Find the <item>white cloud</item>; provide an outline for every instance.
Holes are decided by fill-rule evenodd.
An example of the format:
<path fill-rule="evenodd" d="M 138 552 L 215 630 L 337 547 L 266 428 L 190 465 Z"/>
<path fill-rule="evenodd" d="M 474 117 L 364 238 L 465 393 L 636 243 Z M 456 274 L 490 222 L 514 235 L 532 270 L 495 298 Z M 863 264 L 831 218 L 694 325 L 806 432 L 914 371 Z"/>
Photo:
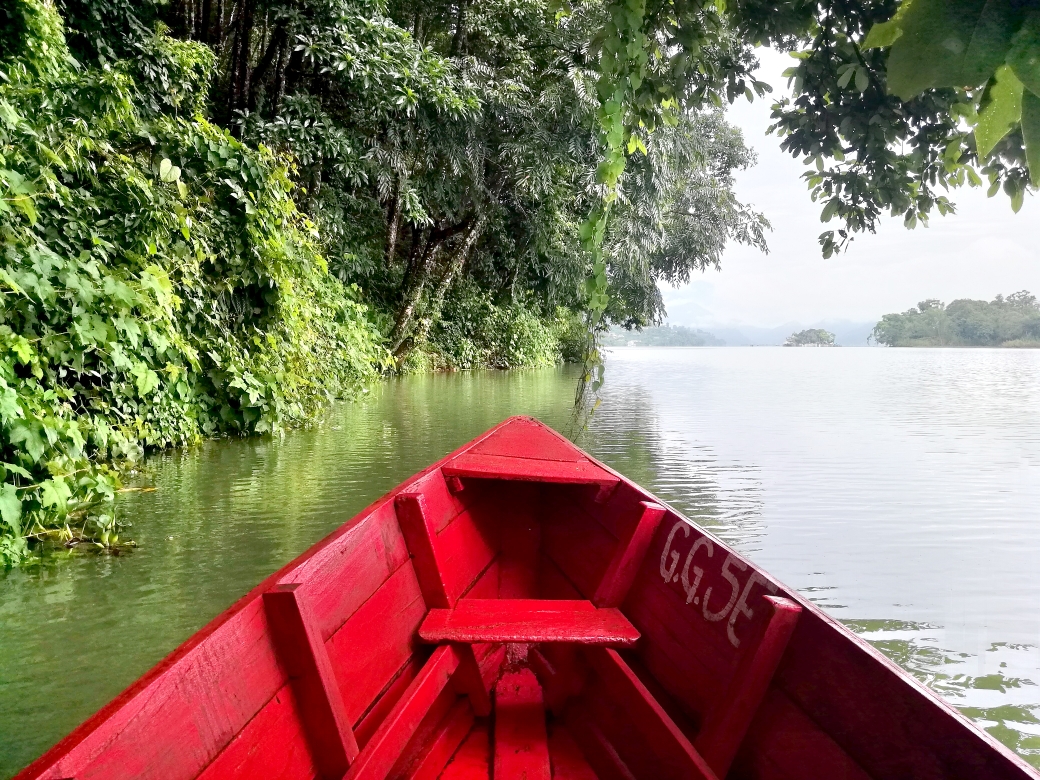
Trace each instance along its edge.
<path fill-rule="evenodd" d="M 735 244 L 726 249 L 721 272 L 709 271 L 684 288 L 663 290 L 672 323 L 707 327 L 729 323 L 767 327 L 791 321 L 806 323 L 829 319 L 876 321 L 884 313 L 904 310 L 929 297 L 949 301 L 963 297 L 989 299 L 1025 288 L 1040 295 L 1040 206 L 1036 197 L 1027 196 L 1025 205 L 1016 216 L 1003 194 L 988 200 L 983 188 L 955 190 L 950 196 L 958 206 L 958 214 L 932 217 L 930 227 L 907 231 L 899 218 L 884 217 L 876 235 L 858 235 L 847 253 L 823 260 L 816 238 L 826 228 L 819 220 L 820 208 L 812 202 L 801 175 L 805 166 L 779 149 L 779 138 L 767 135 L 771 99 L 741 102 L 731 108 L 728 118 L 744 131 L 746 142 L 758 152 L 759 164 L 737 176 L 737 195 L 765 213 L 772 224 L 769 256 Z M 762 50 L 760 77 L 772 85 L 777 94 L 787 86 L 780 75 L 790 62 L 787 55 Z"/>

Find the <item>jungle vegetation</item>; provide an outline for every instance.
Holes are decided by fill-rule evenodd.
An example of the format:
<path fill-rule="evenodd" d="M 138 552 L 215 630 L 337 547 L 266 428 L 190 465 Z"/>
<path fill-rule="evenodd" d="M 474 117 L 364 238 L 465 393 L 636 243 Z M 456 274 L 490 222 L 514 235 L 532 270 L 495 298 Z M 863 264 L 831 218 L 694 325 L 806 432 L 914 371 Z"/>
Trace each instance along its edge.
<path fill-rule="evenodd" d="M 764 247 L 765 219 L 733 196 L 732 174 L 752 158 L 720 111 L 728 101 L 765 96 L 770 87 L 755 80 L 754 47 L 768 44 L 794 53 L 790 96 L 774 104 L 774 127 L 783 147 L 810 164 L 805 178 L 825 220 L 842 223 L 820 237 L 828 256 L 890 211 L 911 226 L 954 207 L 945 190 L 985 179 L 1017 208 L 1040 176 L 1039 13 L 1031 3 L 927 0 L 820 1 L 707 0 L 430 0 L 5 0 L 0 5 L 0 424 L 0 560 L 15 562 L 39 539 L 117 544 L 120 530 L 112 507 L 119 474 L 109 465 L 208 436 L 276 432 L 311 419 L 333 397 L 349 395 L 384 369 L 531 365 L 568 356 L 595 362 L 596 334 L 613 324 L 631 328 L 658 323 L 663 313 L 657 282 L 683 283 L 696 270 L 717 266 L 727 240 Z"/>
<path fill-rule="evenodd" d="M 1040 307 L 1035 296 L 1025 290 L 1006 296 L 999 295 L 992 301 L 959 299 L 947 304 L 935 299 L 926 300 L 905 312 L 884 315 L 873 331 L 873 338 L 880 344 L 899 347 L 930 347 L 953 346 L 988 347 L 1040 347 Z"/>

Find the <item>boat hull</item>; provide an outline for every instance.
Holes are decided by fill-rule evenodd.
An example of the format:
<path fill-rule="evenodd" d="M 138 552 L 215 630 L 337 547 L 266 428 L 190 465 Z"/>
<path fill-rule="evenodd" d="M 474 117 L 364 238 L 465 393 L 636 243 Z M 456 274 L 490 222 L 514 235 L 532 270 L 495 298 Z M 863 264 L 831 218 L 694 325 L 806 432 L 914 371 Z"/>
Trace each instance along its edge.
<path fill-rule="evenodd" d="M 98 713 L 19 774 L 17 778 L 109 778 L 519 777 L 929 778 L 987 779 L 1040 778 L 1027 764 L 836 621 L 645 491 L 532 419 L 511 418 L 382 497 L 326 539 L 254 588 Z"/>

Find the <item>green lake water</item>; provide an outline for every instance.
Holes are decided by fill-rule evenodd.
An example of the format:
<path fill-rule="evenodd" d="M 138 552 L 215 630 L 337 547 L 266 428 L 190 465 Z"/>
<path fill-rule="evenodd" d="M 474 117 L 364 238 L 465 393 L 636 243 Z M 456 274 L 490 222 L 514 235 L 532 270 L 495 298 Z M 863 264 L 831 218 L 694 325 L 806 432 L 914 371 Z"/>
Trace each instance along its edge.
<path fill-rule="evenodd" d="M 602 405 L 581 444 L 607 463 L 652 490 L 859 632 L 1034 763 L 1040 764 L 1040 375 L 1039 351 L 728 348 L 615 349 L 609 356 Z M 410 377 L 378 384 L 360 402 L 338 404 L 318 426 L 282 438 L 216 442 L 150 459 L 136 484 L 157 489 L 121 495 L 118 510 L 141 547 L 123 556 L 50 556 L 37 566 L 0 574 L 0 779 L 13 775 L 264 577 L 309 547 L 396 484 L 510 414 L 529 414 L 565 431 L 577 374 L 573 368 Z"/>

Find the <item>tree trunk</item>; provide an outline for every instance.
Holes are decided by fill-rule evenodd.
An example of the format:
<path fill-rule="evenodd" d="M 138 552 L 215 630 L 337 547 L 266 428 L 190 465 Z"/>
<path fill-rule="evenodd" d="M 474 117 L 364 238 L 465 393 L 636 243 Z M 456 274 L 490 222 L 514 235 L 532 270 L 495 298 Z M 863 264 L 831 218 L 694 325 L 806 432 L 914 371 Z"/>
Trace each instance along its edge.
<path fill-rule="evenodd" d="M 250 68 L 251 46 L 254 20 L 255 0 L 239 0 L 235 12 L 235 30 L 231 56 L 229 80 L 230 104 L 230 115 L 233 116 L 235 110 L 246 108 L 250 89 Z"/>
<path fill-rule="evenodd" d="M 385 262 L 387 269 L 392 266 L 394 259 L 400 224 L 400 185 L 398 181 L 395 185 L 392 197 L 389 205 L 388 222 L 388 233 L 385 254 Z"/>
<path fill-rule="evenodd" d="M 462 244 L 451 258 L 439 280 L 426 313 L 420 321 L 413 337 L 410 341 L 413 346 L 421 342 L 426 338 L 433 323 L 439 319 L 445 296 L 452 283 L 461 273 L 469 254 L 479 238 L 487 221 L 485 216 L 481 215 L 468 234 Z M 407 339 L 393 352 L 399 364 L 410 350 Z"/>
<path fill-rule="evenodd" d="M 465 25 L 468 0 L 458 0 L 458 10 L 456 22 L 456 26 L 450 49 L 450 56 L 462 56 L 465 52 Z"/>
<path fill-rule="evenodd" d="M 435 260 L 441 249 L 442 242 L 431 237 L 424 249 L 415 268 L 411 269 L 412 273 L 397 316 L 394 329 L 391 335 L 391 351 L 396 354 L 401 348 L 410 334 L 414 319 L 415 311 L 428 282 Z"/>

